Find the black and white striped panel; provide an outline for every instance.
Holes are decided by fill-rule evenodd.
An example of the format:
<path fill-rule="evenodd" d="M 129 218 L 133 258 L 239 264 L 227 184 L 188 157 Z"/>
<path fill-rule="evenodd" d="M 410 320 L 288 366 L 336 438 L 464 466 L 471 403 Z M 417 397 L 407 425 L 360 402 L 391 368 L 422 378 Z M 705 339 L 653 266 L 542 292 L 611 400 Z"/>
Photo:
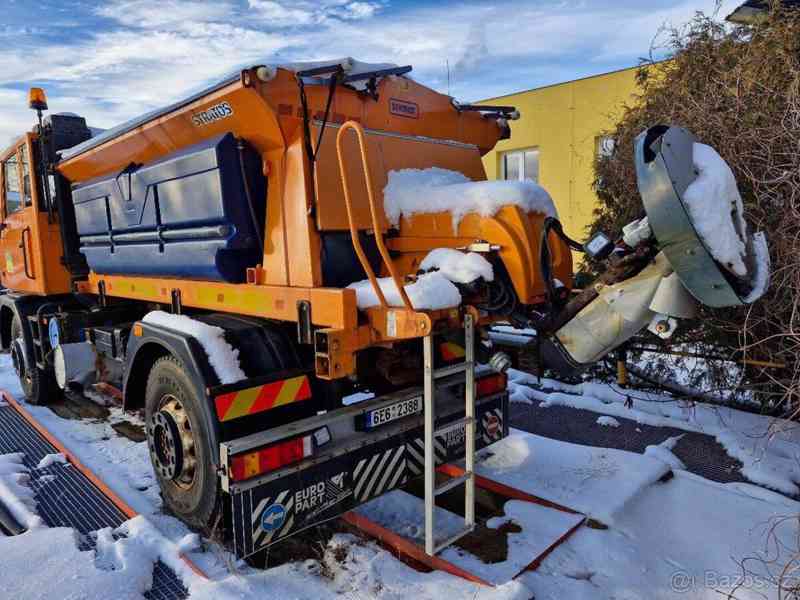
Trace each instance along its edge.
<path fill-rule="evenodd" d="M 481 421 L 481 436 L 484 446 L 489 445 L 499 440 L 503 437 L 504 426 L 503 421 L 503 414 L 502 407 L 497 407 L 483 413 Z"/>
<path fill-rule="evenodd" d="M 406 465 L 405 446 L 401 445 L 359 460 L 353 472 L 353 482 L 354 496 L 357 503 L 363 502 L 371 498 L 376 497 L 406 482 Z"/>
<path fill-rule="evenodd" d="M 424 458 L 424 441 L 420 438 L 415 438 L 406 444 L 407 456 L 407 463 L 409 471 L 412 477 L 420 476 L 424 471 L 424 467 L 425 463 Z M 434 438 L 435 463 L 437 466 L 443 464 L 447 461 L 447 451 L 441 442 L 438 438 Z"/>
<path fill-rule="evenodd" d="M 285 490 L 279 494 L 274 499 L 269 497 L 261 500 L 253 511 L 251 517 L 252 533 L 252 546 L 254 550 L 270 543 L 274 538 L 277 539 L 284 537 L 290 532 L 294 524 L 294 514 L 293 510 L 294 500 L 294 496 L 291 490 Z M 265 531 L 262 527 L 262 519 L 264 511 L 274 505 L 282 506 L 285 512 L 285 517 L 283 525 L 276 529 L 269 531 Z"/>

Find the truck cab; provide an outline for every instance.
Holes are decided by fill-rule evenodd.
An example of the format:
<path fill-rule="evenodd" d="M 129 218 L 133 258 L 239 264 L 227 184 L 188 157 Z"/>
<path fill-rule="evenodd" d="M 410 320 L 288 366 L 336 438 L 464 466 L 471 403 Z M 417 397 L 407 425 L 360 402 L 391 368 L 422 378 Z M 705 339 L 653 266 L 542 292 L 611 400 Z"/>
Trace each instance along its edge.
<path fill-rule="evenodd" d="M 59 216 L 43 190 L 38 138 L 36 134 L 28 133 L 18 139 L 0 155 L 0 212 L 3 220 L 0 226 L 0 280 L 5 288 L 23 293 L 41 295 L 65 294 L 71 291 L 70 274 L 62 262 L 63 246 L 58 220 Z"/>

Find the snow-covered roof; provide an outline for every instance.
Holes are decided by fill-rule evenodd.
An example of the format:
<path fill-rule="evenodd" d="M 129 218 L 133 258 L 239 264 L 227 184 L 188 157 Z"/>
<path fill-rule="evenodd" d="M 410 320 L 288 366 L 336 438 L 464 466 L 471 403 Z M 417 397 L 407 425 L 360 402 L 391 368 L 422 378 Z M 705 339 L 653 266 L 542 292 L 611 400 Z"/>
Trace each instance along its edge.
<path fill-rule="evenodd" d="M 249 63 L 231 71 L 215 83 L 201 89 L 178 101 L 164 107 L 153 110 L 123 123 L 115 127 L 107 129 L 82 143 L 61 152 L 61 160 L 67 160 L 128 132 L 152 120 L 181 108 L 197 100 L 238 80 L 243 69 L 258 65 L 270 66 L 276 68 L 280 68 L 296 72 L 326 66 L 333 66 L 340 65 L 348 75 L 355 75 L 380 70 L 393 68 L 398 65 L 390 63 L 366 63 L 348 57 L 324 61 L 286 63 L 281 64 L 267 63 Z M 322 78 L 308 78 L 304 81 L 311 84 L 322 83 Z"/>

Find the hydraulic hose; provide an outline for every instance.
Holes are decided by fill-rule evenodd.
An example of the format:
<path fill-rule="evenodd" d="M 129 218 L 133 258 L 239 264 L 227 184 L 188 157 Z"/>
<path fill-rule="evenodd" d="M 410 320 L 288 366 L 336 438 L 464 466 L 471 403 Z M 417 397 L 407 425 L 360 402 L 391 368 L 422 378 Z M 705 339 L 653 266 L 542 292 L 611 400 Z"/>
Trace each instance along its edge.
<path fill-rule="evenodd" d="M 245 151 L 246 147 L 244 141 L 240 139 L 237 142 L 237 146 L 239 157 L 240 171 L 243 182 L 245 195 L 251 219 L 261 252 L 263 253 L 264 245 L 261 230 L 261 226 L 255 211 L 255 207 L 250 186 L 245 167 Z"/>
<path fill-rule="evenodd" d="M 550 231 L 555 231 L 558 236 L 572 249 L 580 252 L 584 252 L 583 245 L 569 237 L 564 231 L 560 221 L 553 217 L 547 217 L 544 221 L 542 229 L 542 235 L 540 243 L 540 268 L 545 281 L 548 296 L 548 300 L 552 302 L 556 298 L 552 270 L 552 258 L 549 246 L 549 235 Z"/>

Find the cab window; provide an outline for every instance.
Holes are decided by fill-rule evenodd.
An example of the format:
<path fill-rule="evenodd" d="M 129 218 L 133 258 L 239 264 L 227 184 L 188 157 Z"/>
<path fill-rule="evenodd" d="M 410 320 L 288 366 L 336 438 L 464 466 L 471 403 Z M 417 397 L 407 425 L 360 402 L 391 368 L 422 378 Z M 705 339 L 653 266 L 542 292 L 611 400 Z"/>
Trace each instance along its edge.
<path fill-rule="evenodd" d="M 18 164 L 18 159 L 16 155 L 11 155 L 3 164 L 5 186 L 6 208 L 6 214 L 10 214 L 18 211 L 23 208 L 23 200 L 20 191 L 20 186 Z"/>
<path fill-rule="evenodd" d="M 31 178 L 27 152 L 24 146 L 19 149 L 19 156 L 21 157 L 22 167 L 22 177 L 23 175 L 22 188 L 24 206 L 29 206 L 32 204 L 31 189 Z"/>

